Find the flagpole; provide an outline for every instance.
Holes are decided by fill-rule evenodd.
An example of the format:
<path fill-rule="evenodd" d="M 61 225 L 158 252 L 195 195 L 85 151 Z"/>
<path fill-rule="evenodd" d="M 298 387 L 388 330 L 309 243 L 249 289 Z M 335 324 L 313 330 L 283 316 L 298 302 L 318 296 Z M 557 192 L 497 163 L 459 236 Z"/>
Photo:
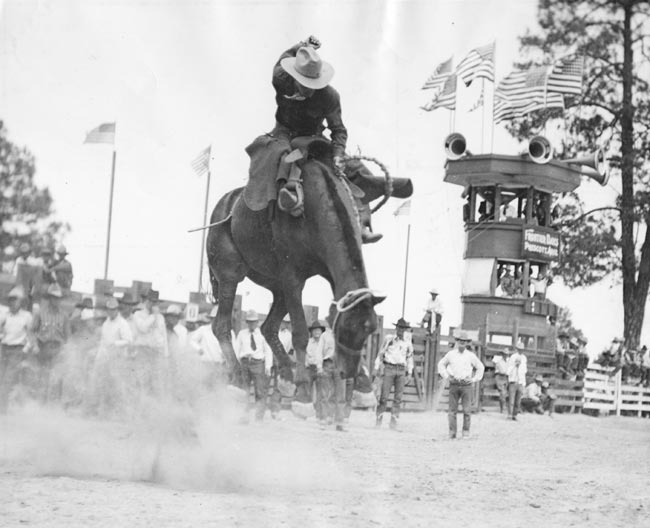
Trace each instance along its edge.
<path fill-rule="evenodd" d="M 493 75 L 494 79 L 493 84 L 493 100 L 492 115 L 491 130 L 490 153 L 493 153 L 494 147 L 494 141 L 495 119 L 495 106 L 497 86 L 496 71 L 496 41 L 495 39 L 493 49 Z"/>
<path fill-rule="evenodd" d="M 482 83 L 481 90 L 482 107 L 482 114 L 481 137 L 481 153 L 485 152 L 484 151 L 484 134 L 485 112 L 485 97 L 484 93 L 485 83 L 485 79 L 483 78 L 481 79 Z"/>
<path fill-rule="evenodd" d="M 116 151 L 114 148 L 112 158 L 112 164 L 109 199 L 108 220 L 106 247 L 105 257 L 104 278 L 105 281 L 108 277 L 109 260 L 110 248 L 111 233 L 112 219 L 113 199 L 114 189 L 115 171 L 116 161 Z"/>
<path fill-rule="evenodd" d="M 405 265 L 403 287 L 403 291 L 402 312 L 401 317 L 404 318 L 405 310 L 406 291 L 407 285 L 407 277 L 409 257 L 410 233 L 411 225 L 409 220 L 407 232 L 406 253 Z"/>
<path fill-rule="evenodd" d="M 201 250 L 200 263 L 198 285 L 197 291 L 201 293 L 202 283 L 202 278 L 204 261 L 205 249 L 206 234 L 206 230 L 202 230 L 202 235 Z M 205 197 L 204 208 L 203 225 L 207 224 L 208 205 L 209 199 L 209 195 L 211 175 L 211 171 L 208 169 L 207 175 L 207 179 Z"/>

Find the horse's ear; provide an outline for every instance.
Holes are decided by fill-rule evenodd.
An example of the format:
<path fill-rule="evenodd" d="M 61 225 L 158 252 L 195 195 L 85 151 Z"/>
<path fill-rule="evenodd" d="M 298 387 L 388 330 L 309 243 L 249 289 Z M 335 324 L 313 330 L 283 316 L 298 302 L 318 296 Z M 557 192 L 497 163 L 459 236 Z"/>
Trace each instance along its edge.
<path fill-rule="evenodd" d="M 387 296 L 385 293 L 378 291 L 373 291 L 371 300 L 373 305 L 379 304 L 385 300 Z"/>

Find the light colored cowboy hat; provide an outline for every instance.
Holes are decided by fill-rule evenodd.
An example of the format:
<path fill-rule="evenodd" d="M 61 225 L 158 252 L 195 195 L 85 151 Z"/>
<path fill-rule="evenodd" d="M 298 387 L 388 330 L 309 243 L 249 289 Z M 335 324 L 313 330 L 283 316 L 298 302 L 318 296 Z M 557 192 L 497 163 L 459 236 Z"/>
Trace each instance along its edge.
<path fill-rule="evenodd" d="M 299 48 L 295 57 L 287 57 L 281 60 L 280 64 L 284 70 L 303 86 L 315 90 L 324 88 L 328 86 L 334 74 L 334 68 L 328 63 L 321 60 L 317 52 L 312 48 L 307 46 Z"/>
<path fill-rule="evenodd" d="M 57 254 L 61 254 L 66 255 L 68 254 L 66 247 L 62 244 L 57 247 L 56 252 Z"/>
<path fill-rule="evenodd" d="M 459 331 L 456 337 L 456 341 L 469 342 L 473 341 L 469 334 L 466 330 L 459 330 Z"/>
<path fill-rule="evenodd" d="M 245 320 L 248 322 L 257 321 L 259 321 L 259 317 L 256 311 L 254 310 L 248 310 L 246 314 Z"/>
<path fill-rule="evenodd" d="M 541 383 L 544 381 L 541 375 L 537 375 L 536 377 L 535 375 L 534 381 L 539 381 Z"/>
<path fill-rule="evenodd" d="M 119 305 L 119 303 L 117 299 L 113 298 L 109 298 L 106 302 L 105 305 L 106 309 L 110 310 L 113 309 L 118 309 Z"/>
<path fill-rule="evenodd" d="M 432 294 L 439 295 L 439 292 L 437 288 L 433 287 L 431 289 L 430 287 L 429 293 Z"/>
<path fill-rule="evenodd" d="M 176 304 L 172 304 L 167 307 L 165 311 L 165 315 L 171 315 L 178 316 L 180 317 L 182 313 L 182 310 L 180 306 Z"/>
<path fill-rule="evenodd" d="M 13 298 L 20 299 L 24 299 L 25 295 L 22 287 L 18 286 L 16 286 L 10 290 L 7 297 L 10 299 Z"/>

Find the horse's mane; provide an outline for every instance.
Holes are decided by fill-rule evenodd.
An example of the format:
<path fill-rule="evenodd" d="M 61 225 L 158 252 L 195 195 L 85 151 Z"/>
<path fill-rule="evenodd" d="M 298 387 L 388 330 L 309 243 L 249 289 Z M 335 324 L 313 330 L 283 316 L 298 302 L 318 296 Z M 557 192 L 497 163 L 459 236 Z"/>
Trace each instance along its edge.
<path fill-rule="evenodd" d="M 340 223 L 346 245 L 346 247 L 355 271 L 365 271 L 364 263 L 360 245 L 355 228 L 358 221 L 354 213 L 356 206 L 351 197 L 346 191 L 344 187 L 345 184 L 337 181 L 337 177 L 329 166 L 322 162 L 312 158 L 311 161 L 321 174 L 334 207 L 334 211 Z"/>

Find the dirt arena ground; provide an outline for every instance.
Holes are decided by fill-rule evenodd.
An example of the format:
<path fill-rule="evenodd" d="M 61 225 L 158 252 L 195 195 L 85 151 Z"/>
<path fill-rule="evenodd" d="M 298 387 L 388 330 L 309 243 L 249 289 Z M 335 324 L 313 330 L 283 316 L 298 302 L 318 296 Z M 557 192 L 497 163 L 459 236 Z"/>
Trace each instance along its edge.
<path fill-rule="evenodd" d="M 446 414 L 440 413 L 403 414 L 403 433 L 375 429 L 372 412 L 354 411 L 348 432 L 321 431 L 312 419 L 303 423 L 285 411 L 283 421 L 244 426 L 227 417 L 206 412 L 192 416 L 181 411 L 151 410 L 137 426 L 72 418 L 56 411 L 31 408 L 0 418 L 0 526 L 80 526 L 179 527 L 218 526 L 357 527 L 408 526 L 565 527 L 569 526 L 610 527 L 650 526 L 650 420 L 630 418 L 598 418 L 576 415 L 538 416 L 525 414 L 516 424 L 490 412 L 473 416 L 471 440 L 446 440 Z"/>

